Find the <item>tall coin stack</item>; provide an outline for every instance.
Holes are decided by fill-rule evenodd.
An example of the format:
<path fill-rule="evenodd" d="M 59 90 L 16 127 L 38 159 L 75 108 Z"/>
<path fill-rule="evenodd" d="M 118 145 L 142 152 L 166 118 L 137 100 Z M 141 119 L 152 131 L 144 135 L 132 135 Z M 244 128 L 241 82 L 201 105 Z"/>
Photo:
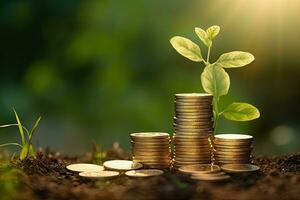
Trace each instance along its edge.
<path fill-rule="evenodd" d="M 253 148 L 252 144 L 253 142 L 253 138 L 251 135 L 237 134 L 219 134 L 214 136 L 213 145 L 215 152 L 214 151 L 214 156 L 216 163 L 221 164 L 237 164 L 250 163 L 251 161 L 251 152 Z"/>
<path fill-rule="evenodd" d="M 142 133 L 134 133 L 130 134 L 132 149 L 133 161 L 141 163 L 147 168 L 166 169 L 170 167 L 170 137 L 168 133 L 150 132 L 146 132 Z"/>
<path fill-rule="evenodd" d="M 174 144 L 174 148 L 173 167 L 177 169 L 182 166 L 186 165 L 195 164 L 202 164 L 211 163 L 211 149 L 209 141 L 209 137 L 213 132 L 213 115 L 212 102 L 213 96 L 209 94 L 195 93 L 189 94 L 175 94 L 175 107 L 174 128 L 175 132 L 173 138 Z"/>

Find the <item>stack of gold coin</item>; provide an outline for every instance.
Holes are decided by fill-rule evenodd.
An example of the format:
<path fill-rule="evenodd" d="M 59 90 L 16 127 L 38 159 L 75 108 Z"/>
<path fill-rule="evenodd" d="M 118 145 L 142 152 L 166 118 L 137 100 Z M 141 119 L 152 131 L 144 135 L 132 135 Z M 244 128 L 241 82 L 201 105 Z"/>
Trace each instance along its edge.
<path fill-rule="evenodd" d="M 216 163 L 221 164 L 237 164 L 250 163 L 251 161 L 251 152 L 253 148 L 252 143 L 254 138 L 250 135 L 238 134 L 218 134 L 220 135 L 215 135 L 213 141 L 213 145 L 215 152 L 214 151 L 214 156 Z"/>
<path fill-rule="evenodd" d="M 173 137 L 174 145 L 174 150 L 173 167 L 177 169 L 182 166 L 194 164 L 200 164 L 211 163 L 211 150 L 209 140 L 210 135 L 213 133 L 213 117 L 212 102 L 213 96 L 209 94 L 193 93 L 189 94 L 175 94 L 175 107 L 174 128 L 175 132 Z"/>
<path fill-rule="evenodd" d="M 133 161 L 136 162 L 142 163 L 146 168 L 150 168 L 165 169 L 170 167 L 170 137 L 168 133 L 150 132 L 145 132 L 143 133 L 133 133 L 130 135 L 131 139 L 132 149 Z"/>

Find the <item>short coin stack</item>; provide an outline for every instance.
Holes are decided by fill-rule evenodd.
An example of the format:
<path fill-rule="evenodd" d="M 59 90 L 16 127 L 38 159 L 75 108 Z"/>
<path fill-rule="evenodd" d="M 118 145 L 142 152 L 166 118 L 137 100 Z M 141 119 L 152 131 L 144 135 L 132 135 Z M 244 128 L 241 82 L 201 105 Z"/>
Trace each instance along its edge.
<path fill-rule="evenodd" d="M 174 143 L 174 150 L 173 167 L 177 169 L 182 166 L 186 165 L 197 164 L 211 163 L 211 149 L 210 144 L 208 139 L 213 132 L 213 117 L 212 102 L 213 96 L 209 94 L 195 93 L 189 94 L 175 94 L 175 106 L 174 129 L 175 131 L 173 139 Z"/>
<path fill-rule="evenodd" d="M 214 136 L 213 144 L 215 152 L 214 153 L 215 162 L 221 165 L 224 164 L 237 164 L 250 163 L 251 161 L 251 156 L 253 137 L 249 135 L 239 134 L 220 134 Z"/>
<path fill-rule="evenodd" d="M 170 167 L 170 138 L 168 133 L 146 132 L 142 133 L 134 133 L 130 134 L 131 139 L 132 149 L 133 161 L 141 163 L 147 168 L 166 169 Z"/>

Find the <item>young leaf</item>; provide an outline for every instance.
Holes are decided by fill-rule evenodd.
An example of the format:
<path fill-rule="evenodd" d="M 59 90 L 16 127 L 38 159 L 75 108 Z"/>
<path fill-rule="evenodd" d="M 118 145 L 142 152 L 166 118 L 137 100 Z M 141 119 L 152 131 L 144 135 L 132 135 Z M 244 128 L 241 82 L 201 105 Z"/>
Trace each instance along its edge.
<path fill-rule="evenodd" d="M 252 105 L 247 103 L 231 103 L 222 113 L 222 114 L 226 119 L 234 121 L 248 121 L 256 119 L 260 117 L 260 114 L 258 109 Z"/>
<path fill-rule="evenodd" d="M 175 49 L 178 53 L 187 58 L 193 61 L 197 62 L 201 62 L 203 59 L 201 53 L 200 47 L 196 44 L 190 40 L 186 38 L 178 36 L 176 36 L 170 39 L 171 46 L 172 45 Z"/>
<path fill-rule="evenodd" d="M 21 137 L 22 145 L 26 144 L 25 143 L 25 137 L 22 124 L 21 123 L 17 113 L 14 108 L 13 110 L 15 114 L 16 119 L 18 124 L 19 132 Z"/>
<path fill-rule="evenodd" d="M 213 97 L 219 97 L 227 94 L 230 86 L 230 81 L 229 76 L 226 71 L 222 68 L 218 66 L 210 65 L 208 65 L 204 70 L 201 75 L 201 80 L 203 88 L 206 92 L 211 94 L 215 96 Z"/>
<path fill-rule="evenodd" d="M 22 160 L 26 158 L 28 154 L 28 144 L 25 144 L 22 149 L 20 153 L 20 160 Z"/>
<path fill-rule="evenodd" d="M 195 32 L 200 39 L 207 47 L 211 47 L 212 43 L 212 42 L 205 31 L 203 29 L 199 28 L 196 27 L 195 30 Z"/>
<path fill-rule="evenodd" d="M 1 144 L 0 147 L 11 146 L 17 146 L 21 148 L 23 148 L 23 146 L 17 143 L 4 143 L 6 144 Z"/>
<path fill-rule="evenodd" d="M 33 134 L 38 126 L 41 119 L 41 117 L 39 117 L 35 123 L 29 135 L 29 140 L 30 140 Z"/>
<path fill-rule="evenodd" d="M 254 60 L 254 56 L 251 54 L 247 52 L 237 51 L 233 51 L 228 53 L 222 54 L 216 62 L 217 65 L 224 68 L 235 68 L 244 66 L 250 63 Z"/>
<path fill-rule="evenodd" d="M 220 27 L 216 25 L 209 27 L 206 31 L 207 35 L 210 40 L 214 39 L 218 34 L 220 30 Z"/>

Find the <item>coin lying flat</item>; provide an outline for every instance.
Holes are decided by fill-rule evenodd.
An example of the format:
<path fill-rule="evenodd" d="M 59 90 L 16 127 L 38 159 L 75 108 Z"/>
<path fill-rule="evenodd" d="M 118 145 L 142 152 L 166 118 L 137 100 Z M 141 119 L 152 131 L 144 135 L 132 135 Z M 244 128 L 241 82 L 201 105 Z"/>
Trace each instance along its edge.
<path fill-rule="evenodd" d="M 221 171 L 221 169 L 218 165 L 206 164 L 198 164 L 194 165 L 188 165 L 180 167 L 179 170 L 180 172 L 189 173 L 201 173 L 205 174 L 208 173 L 212 173 Z"/>
<path fill-rule="evenodd" d="M 130 177 L 148 177 L 162 175 L 164 172 L 161 170 L 149 169 L 146 169 L 142 170 L 133 170 L 125 172 L 126 175 Z"/>
<path fill-rule="evenodd" d="M 214 136 L 215 138 L 215 140 L 224 140 L 229 141 L 244 140 L 252 140 L 253 138 L 254 137 L 250 135 L 240 134 L 219 134 Z"/>
<path fill-rule="evenodd" d="M 226 180 L 230 179 L 230 176 L 228 175 L 216 175 L 208 176 L 208 174 L 202 175 L 204 174 L 193 174 L 191 177 L 192 179 L 197 180 L 206 181 L 217 182 Z"/>
<path fill-rule="evenodd" d="M 119 176 L 120 173 L 115 171 L 100 171 L 96 172 L 90 171 L 87 171 L 79 173 L 79 176 L 87 178 L 100 179 L 105 179 L 112 178 L 118 176 Z"/>
<path fill-rule="evenodd" d="M 134 138 L 136 137 L 137 138 L 164 138 L 169 137 L 169 134 L 168 133 L 156 132 L 143 132 L 139 133 L 133 133 L 129 135 Z"/>
<path fill-rule="evenodd" d="M 111 160 L 103 163 L 104 167 L 107 169 L 122 171 L 126 171 L 134 169 L 138 169 L 142 167 L 142 164 L 140 163 L 136 163 L 132 161 L 128 160 Z"/>
<path fill-rule="evenodd" d="M 94 172 L 103 171 L 104 169 L 104 167 L 99 165 L 86 163 L 76 163 L 78 164 L 73 164 L 66 166 L 67 169 L 74 172 L 80 172 L 89 171 Z"/>
<path fill-rule="evenodd" d="M 223 170 L 229 173 L 235 173 L 248 172 L 252 172 L 257 171 L 261 168 L 259 166 L 251 164 L 225 164 L 221 166 L 222 170 Z"/>

